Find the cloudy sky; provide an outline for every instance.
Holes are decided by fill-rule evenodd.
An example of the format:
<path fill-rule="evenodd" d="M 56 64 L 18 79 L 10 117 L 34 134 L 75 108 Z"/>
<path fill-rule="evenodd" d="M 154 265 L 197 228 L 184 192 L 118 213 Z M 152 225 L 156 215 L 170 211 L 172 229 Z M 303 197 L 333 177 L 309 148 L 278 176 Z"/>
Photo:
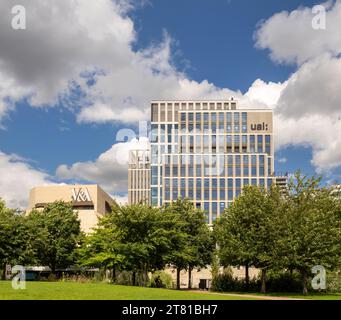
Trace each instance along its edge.
<path fill-rule="evenodd" d="M 272 107 L 275 114 L 276 153 L 276 172 L 290 172 L 300 169 L 307 174 L 323 174 L 326 182 L 341 181 L 341 0 L 322 3 L 326 11 L 326 29 L 313 28 L 312 23 L 317 13 L 311 8 L 321 3 L 317 1 L 229 0 L 116 0 L 23 0 L 19 1 L 1 0 L 0 5 L 0 196 L 12 207 L 26 207 L 29 189 L 37 185 L 78 182 L 97 183 L 112 195 L 124 201 L 127 187 L 127 150 L 147 142 L 138 133 L 139 122 L 149 119 L 149 102 L 153 99 L 223 99 L 233 96 L 245 107 Z M 26 30 L 12 29 L 12 7 L 19 3 L 26 8 Z"/>

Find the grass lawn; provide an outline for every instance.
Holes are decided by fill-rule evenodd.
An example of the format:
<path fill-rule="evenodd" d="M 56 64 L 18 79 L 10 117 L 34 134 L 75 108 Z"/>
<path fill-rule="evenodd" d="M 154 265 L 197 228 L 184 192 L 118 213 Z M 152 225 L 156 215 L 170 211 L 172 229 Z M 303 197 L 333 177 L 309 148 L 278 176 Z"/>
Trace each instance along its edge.
<path fill-rule="evenodd" d="M 221 293 L 216 293 L 195 292 L 183 290 L 182 291 L 162 289 L 114 285 L 103 283 L 88 283 L 66 282 L 44 282 L 30 281 L 26 282 L 26 290 L 16 290 L 12 289 L 10 281 L 0 281 L 0 300 L 59 300 L 63 299 L 68 300 L 259 300 L 263 300 L 267 297 L 283 297 L 305 299 L 332 300 L 341 300 L 341 293 L 332 295 L 328 294 L 313 294 L 306 296 L 295 294 L 282 293 L 274 294 L 273 293 L 265 295 L 258 293 L 227 293 L 228 295 Z"/>
<path fill-rule="evenodd" d="M 309 293 L 309 295 L 305 296 L 303 294 L 293 293 L 271 293 L 265 294 L 255 293 L 252 295 L 261 296 L 270 296 L 274 297 L 278 296 L 292 298 L 304 299 L 315 300 L 341 300 L 341 292 L 339 293 L 332 294 L 318 293 Z"/>
<path fill-rule="evenodd" d="M 195 293 L 191 292 L 151 288 L 134 287 L 128 286 L 112 285 L 104 283 L 87 283 L 65 282 L 26 282 L 26 290 L 16 290 L 12 289 L 10 281 L 0 281 L 0 300 L 58 300 L 62 299 L 69 300 L 88 300 L 92 299 L 99 300 L 105 300 L 109 299 L 114 300 L 194 300 L 240 300 L 242 297 L 234 296 L 227 296 L 216 294 Z"/>

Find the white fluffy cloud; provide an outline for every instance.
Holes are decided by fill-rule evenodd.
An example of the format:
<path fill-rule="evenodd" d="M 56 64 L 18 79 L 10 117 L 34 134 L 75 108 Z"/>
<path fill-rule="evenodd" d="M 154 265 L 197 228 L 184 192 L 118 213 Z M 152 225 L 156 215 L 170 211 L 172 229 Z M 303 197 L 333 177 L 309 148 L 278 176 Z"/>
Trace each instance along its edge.
<path fill-rule="evenodd" d="M 253 106 L 255 106 L 256 102 L 261 103 L 265 106 L 273 108 L 277 106 L 275 105 L 277 104 L 282 92 L 286 86 L 288 82 L 281 83 L 277 83 L 271 82 L 267 83 L 260 79 L 257 79 L 252 85 L 246 93 L 245 96 L 250 99 L 249 103 L 252 103 Z"/>
<path fill-rule="evenodd" d="M 341 25 L 341 0 L 334 1 L 329 1 L 322 4 L 326 11 L 326 29 L 314 29 L 312 25 L 313 18 L 317 16 L 310 7 L 301 7 L 291 12 L 284 11 L 276 14 L 259 25 L 259 28 L 255 34 L 257 48 L 269 49 L 271 58 L 276 62 L 283 63 L 292 63 L 301 64 L 324 53 L 337 54 L 341 52 L 340 23 Z"/>
<path fill-rule="evenodd" d="M 0 151 L 0 197 L 4 200 L 9 207 L 25 209 L 28 203 L 28 197 L 30 189 L 36 186 L 51 184 L 51 180 L 47 174 L 41 171 L 35 169 L 24 159 L 12 154 L 8 155 Z"/>
<path fill-rule="evenodd" d="M 312 164 L 320 172 L 327 172 L 341 166 L 341 96 L 340 92 L 341 74 L 341 40 L 340 36 L 341 22 L 341 0 L 324 3 L 326 10 L 326 30 L 316 30 L 312 28 L 312 20 L 314 16 L 311 8 L 301 7 L 289 13 L 283 12 L 276 14 L 261 24 L 255 35 L 257 48 L 269 49 L 271 58 L 276 62 L 283 63 L 296 63 L 299 67 L 282 86 L 278 86 L 277 90 L 270 88 L 278 98 L 275 106 L 275 115 L 276 145 L 277 149 L 290 145 L 303 145 L 312 147 L 313 155 Z M 266 91 L 265 96 L 270 97 L 270 93 Z"/>
<path fill-rule="evenodd" d="M 76 85 L 87 95 L 76 107 L 78 122 L 103 122 L 116 120 L 130 122 L 147 117 L 150 100 L 166 98 L 181 99 L 200 97 L 218 97 L 229 98 L 233 92 L 227 89 L 222 90 L 205 81 L 200 83 L 190 80 L 173 66 L 171 56 L 171 38 L 165 33 L 163 42 L 138 51 L 132 49 L 136 37 L 133 21 L 126 13 L 133 8 L 130 1 L 126 0 L 117 1 L 103 0 L 90 1 L 86 0 L 52 0 L 47 3 L 43 0 L 35 0 L 25 3 L 27 14 L 27 30 L 15 31 L 10 28 L 11 8 L 14 3 L 10 0 L 3 0 L 0 4 L 0 78 L 10 79 L 13 88 L 24 88 L 21 97 L 27 97 L 32 106 L 54 106 L 60 98 L 66 104 L 74 106 L 68 98 L 71 89 Z M 14 100 L 18 99 L 3 88 L 0 80 L 0 91 L 6 91 Z M 95 81 L 92 86 L 88 87 L 89 74 Z"/>
<path fill-rule="evenodd" d="M 341 78 L 341 58 L 337 58 L 326 54 L 309 61 L 302 65 L 289 79 L 285 88 L 282 92 L 278 102 L 277 111 L 282 114 L 290 118 L 299 117 L 310 115 L 330 116 L 335 118 L 341 114 L 341 92 L 340 88 Z"/>
<path fill-rule="evenodd" d="M 87 181 L 99 183 L 106 191 L 112 194 L 117 193 L 127 192 L 128 161 L 129 151 L 135 149 L 148 149 L 148 139 L 142 137 L 140 140 L 134 139 L 128 142 L 116 143 L 111 148 L 100 155 L 95 161 L 83 162 L 77 162 L 70 166 L 64 165 L 60 165 L 57 169 L 56 174 L 58 178 L 71 181 L 75 180 L 78 181 Z"/>

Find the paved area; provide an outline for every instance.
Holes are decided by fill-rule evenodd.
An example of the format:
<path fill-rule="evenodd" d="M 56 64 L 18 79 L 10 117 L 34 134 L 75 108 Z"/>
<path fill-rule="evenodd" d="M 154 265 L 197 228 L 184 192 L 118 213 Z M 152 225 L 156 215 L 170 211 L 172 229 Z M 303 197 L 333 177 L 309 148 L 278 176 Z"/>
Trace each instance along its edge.
<path fill-rule="evenodd" d="M 305 300 L 307 299 L 293 298 L 289 297 L 271 296 L 256 295 L 248 294 L 243 294 L 225 293 L 211 292 L 195 290 L 193 290 L 190 292 L 201 293 L 209 294 L 220 295 L 233 296 L 243 298 L 261 299 L 266 300 Z"/>

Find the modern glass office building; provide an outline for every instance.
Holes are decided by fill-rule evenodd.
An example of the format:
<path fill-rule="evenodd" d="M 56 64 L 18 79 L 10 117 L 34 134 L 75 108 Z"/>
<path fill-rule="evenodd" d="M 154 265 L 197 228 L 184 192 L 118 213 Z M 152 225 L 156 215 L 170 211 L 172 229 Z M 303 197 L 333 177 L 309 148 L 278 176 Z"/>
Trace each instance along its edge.
<path fill-rule="evenodd" d="M 152 101 L 151 106 L 151 205 L 158 206 L 169 203 L 179 198 L 189 198 L 199 208 L 205 210 L 208 224 L 214 222 L 228 205 L 238 196 L 245 185 L 262 185 L 266 187 L 275 182 L 274 169 L 273 115 L 271 109 L 238 109 L 236 100 L 220 101 Z"/>

